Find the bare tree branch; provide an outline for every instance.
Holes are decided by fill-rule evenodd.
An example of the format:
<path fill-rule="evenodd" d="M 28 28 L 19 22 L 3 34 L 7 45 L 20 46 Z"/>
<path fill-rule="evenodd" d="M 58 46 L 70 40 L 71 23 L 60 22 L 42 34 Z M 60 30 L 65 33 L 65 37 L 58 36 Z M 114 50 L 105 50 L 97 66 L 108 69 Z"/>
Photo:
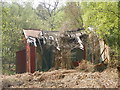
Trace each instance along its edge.
<path fill-rule="evenodd" d="M 57 0 L 53 4 L 50 3 L 50 0 L 49 0 L 49 3 L 45 2 L 45 0 L 43 0 L 43 2 L 39 2 L 38 11 L 37 14 L 39 17 L 41 17 L 43 20 L 47 21 L 49 24 L 52 31 L 54 29 L 54 24 L 53 25 L 55 18 L 54 16 L 60 11 L 63 9 L 58 9 L 59 1 Z M 39 9 L 41 10 L 39 11 Z M 42 10 L 44 10 L 42 11 Z M 41 6 L 41 7 L 40 7 Z M 44 12 L 43 12 L 44 11 Z"/>

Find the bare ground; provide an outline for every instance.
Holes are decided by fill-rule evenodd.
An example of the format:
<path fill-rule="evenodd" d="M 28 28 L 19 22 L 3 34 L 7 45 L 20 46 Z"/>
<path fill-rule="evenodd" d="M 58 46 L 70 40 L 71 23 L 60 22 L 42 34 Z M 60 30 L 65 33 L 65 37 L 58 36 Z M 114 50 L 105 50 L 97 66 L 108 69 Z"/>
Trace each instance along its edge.
<path fill-rule="evenodd" d="M 68 70 L 62 69 L 56 70 L 45 72 L 40 72 L 36 71 L 36 72 L 32 74 L 30 73 L 18 74 L 9 76 L 5 75 L 0 76 L 0 77 L 2 80 L 3 85 L 2 83 L 3 88 L 9 87 L 12 88 L 64 88 L 62 87 L 67 88 L 117 88 L 120 86 L 118 85 L 119 79 L 117 69 L 116 69 L 111 68 L 107 69 L 102 72 L 87 72 L 75 70 Z"/>

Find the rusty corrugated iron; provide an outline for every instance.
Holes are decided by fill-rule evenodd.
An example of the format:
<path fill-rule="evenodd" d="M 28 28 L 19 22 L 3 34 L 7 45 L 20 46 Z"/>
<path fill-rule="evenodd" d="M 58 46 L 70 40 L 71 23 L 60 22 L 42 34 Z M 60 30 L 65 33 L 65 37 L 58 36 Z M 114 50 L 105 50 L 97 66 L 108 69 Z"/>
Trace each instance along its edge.
<path fill-rule="evenodd" d="M 43 32 L 39 30 L 23 30 L 23 34 L 24 33 L 26 39 L 30 36 L 34 37 L 38 37 L 39 33 Z"/>

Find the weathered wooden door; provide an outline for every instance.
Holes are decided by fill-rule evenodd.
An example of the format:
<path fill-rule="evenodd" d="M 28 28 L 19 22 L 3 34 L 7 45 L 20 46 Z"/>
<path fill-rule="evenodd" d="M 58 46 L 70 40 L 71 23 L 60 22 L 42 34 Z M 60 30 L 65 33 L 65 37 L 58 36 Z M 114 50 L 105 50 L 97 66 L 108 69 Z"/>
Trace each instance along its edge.
<path fill-rule="evenodd" d="M 17 52 L 16 53 L 16 73 L 25 73 L 26 71 L 26 50 L 25 49 Z"/>

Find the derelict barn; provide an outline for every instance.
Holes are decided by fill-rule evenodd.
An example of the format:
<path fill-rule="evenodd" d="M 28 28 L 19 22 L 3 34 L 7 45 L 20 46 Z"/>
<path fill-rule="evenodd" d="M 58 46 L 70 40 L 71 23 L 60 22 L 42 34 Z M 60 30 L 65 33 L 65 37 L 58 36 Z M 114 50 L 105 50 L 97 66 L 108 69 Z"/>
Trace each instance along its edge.
<path fill-rule="evenodd" d="M 95 38 L 95 35 L 90 35 L 84 34 L 86 33 L 81 30 L 71 31 L 58 32 L 60 31 L 51 31 L 33 30 L 23 30 L 24 38 L 25 49 L 17 52 L 16 55 L 17 60 L 16 63 L 16 72 L 18 73 L 29 72 L 33 72 L 38 70 L 41 71 L 46 71 L 53 67 L 57 69 L 62 68 L 66 68 L 68 69 L 76 67 L 81 60 L 85 59 L 89 60 L 93 63 L 99 63 L 106 58 L 109 59 L 109 57 L 106 57 L 105 51 L 106 51 L 103 46 L 101 50 L 100 40 L 99 42 L 98 38 Z M 92 39 L 96 39 L 97 40 L 92 40 Z M 94 49 L 99 48 L 96 50 Z"/>

